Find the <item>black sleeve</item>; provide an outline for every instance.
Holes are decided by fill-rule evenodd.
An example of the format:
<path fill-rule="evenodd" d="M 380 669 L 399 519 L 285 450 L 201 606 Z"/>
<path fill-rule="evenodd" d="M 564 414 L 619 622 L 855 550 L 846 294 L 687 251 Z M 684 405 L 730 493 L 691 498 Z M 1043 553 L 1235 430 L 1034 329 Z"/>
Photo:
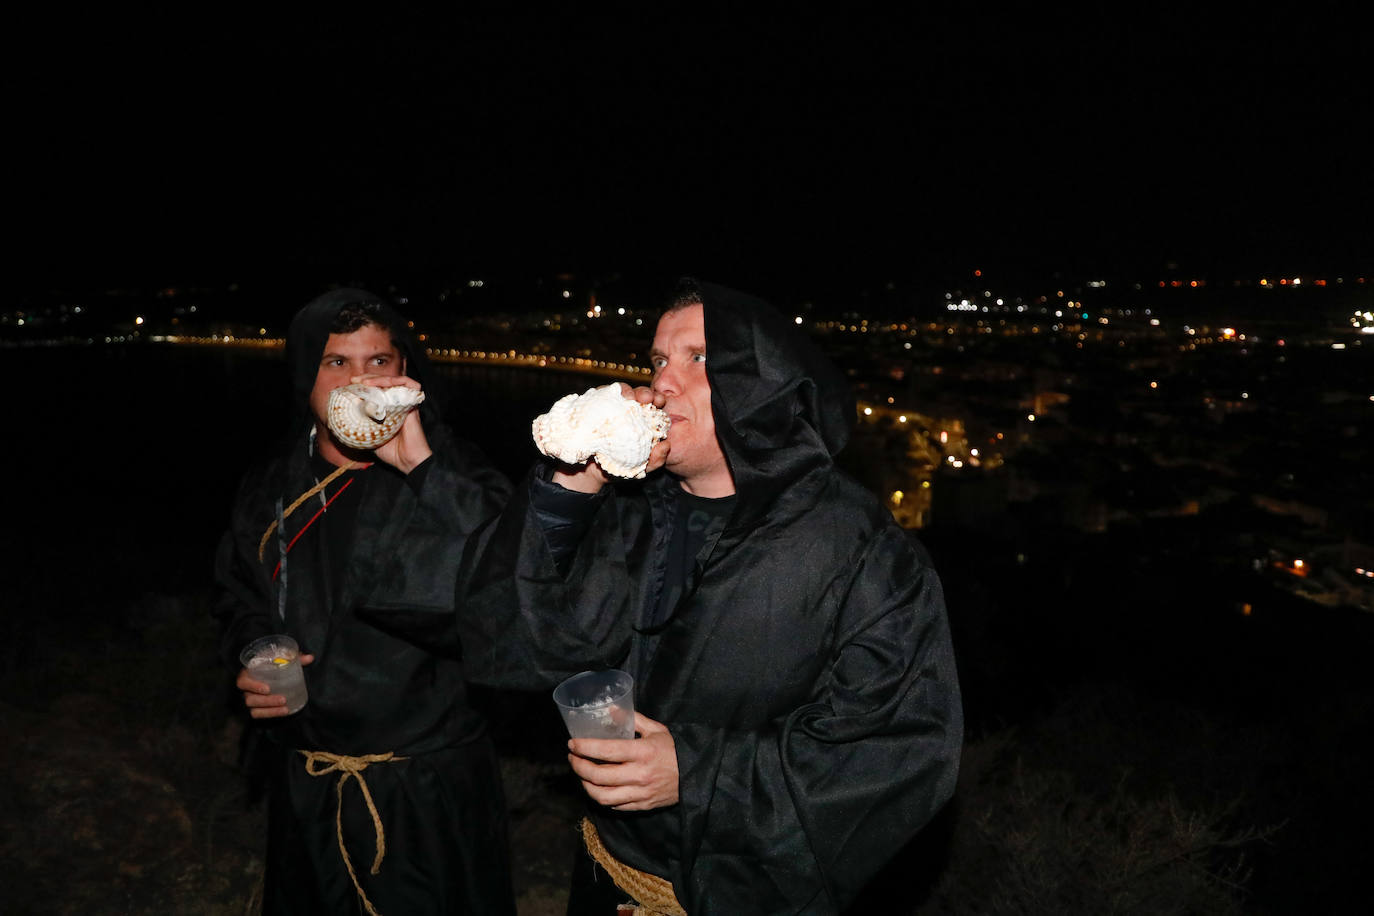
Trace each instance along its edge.
<path fill-rule="evenodd" d="M 405 479 L 408 486 L 416 497 L 420 497 L 424 490 L 424 485 L 430 470 L 434 465 L 434 455 L 432 454 L 409 472 Z"/>
<path fill-rule="evenodd" d="M 458 651 L 453 623 L 455 588 L 467 539 L 478 529 L 498 516 L 510 493 L 509 480 L 485 462 L 485 457 L 459 440 L 434 433 L 435 454 L 407 474 L 394 502 L 384 507 L 384 517 L 367 526 L 375 538 L 363 555 L 365 564 L 353 572 L 368 585 L 358 611 L 376 625 L 434 651 L 449 653 Z"/>
<path fill-rule="evenodd" d="M 572 560 L 584 538 L 599 507 L 605 497 L 603 492 L 588 494 L 566 489 L 550 480 L 551 468 L 542 464 L 529 479 L 529 493 L 532 516 L 544 535 L 547 546 L 559 573 L 566 576 Z"/>
<path fill-rule="evenodd" d="M 624 554 L 613 485 L 591 496 L 566 490 L 548 480 L 552 468 L 541 462 L 527 475 L 498 519 L 474 534 L 467 544 L 459 583 L 457 620 L 467 675 L 477 683 L 501 688 L 542 689 L 583 668 L 612 665 L 624 657 L 630 635 L 623 561 L 614 559 Z M 595 583 L 574 571 L 580 564 L 594 570 Z"/>

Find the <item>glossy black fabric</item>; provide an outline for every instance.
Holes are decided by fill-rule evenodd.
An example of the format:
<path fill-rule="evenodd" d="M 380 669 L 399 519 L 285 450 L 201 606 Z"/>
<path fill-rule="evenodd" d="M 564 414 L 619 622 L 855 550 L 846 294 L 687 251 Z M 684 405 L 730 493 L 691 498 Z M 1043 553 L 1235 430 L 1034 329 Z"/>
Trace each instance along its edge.
<path fill-rule="evenodd" d="M 836 468 L 831 457 L 847 440 L 854 406 L 842 377 L 783 317 L 756 299 L 706 284 L 703 288 L 707 359 L 716 427 L 738 488 L 737 506 L 722 534 L 704 550 L 698 581 L 660 627 L 645 627 L 662 585 L 677 483 L 664 473 L 620 485 L 596 503 L 596 516 L 566 578 L 561 577 L 529 495 L 545 484 L 535 478 L 522 487 L 463 584 L 483 614 L 461 615 L 471 672 L 493 682 L 535 687 L 598 664 L 632 667 L 637 708 L 668 726 L 675 740 L 680 777 L 680 803 L 647 813 L 591 812 L 604 842 L 620 859 L 670 879 L 689 913 L 832 913 L 840 911 L 953 794 L 962 735 L 962 713 L 941 585 L 926 553 L 873 496 Z M 636 648 L 646 639 L 656 642 L 647 665 L 638 665 Z"/>
<path fill-rule="evenodd" d="M 499 775 L 483 719 L 468 703 L 461 659 L 436 639 L 454 617 L 452 581 L 437 582 L 430 569 L 455 569 L 467 533 L 500 511 L 510 486 L 475 449 L 454 439 L 439 424 L 425 425 L 433 451 L 417 488 L 382 462 L 358 472 L 347 496 L 357 500 L 353 531 L 323 537 L 327 518 L 305 533 L 288 554 L 286 587 L 272 577 L 281 541 L 274 536 L 259 562 L 258 542 L 279 509 L 313 485 L 309 434 L 301 429 L 287 451 L 254 467 L 242 480 L 216 564 L 219 590 L 215 611 L 222 624 L 224 661 L 236 673 L 239 650 L 258 635 L 289 632 L 316 661 L 305 669 L 310 703 L 297 715 L 255 725 L 276 749 L 276 801 L 272 804 L 266 901 L 270 912 L 355 912 L 358 901 L 336 844 L 337 775 L 310 777 L 296 748 L 352 755 L 393 752 L 410 760 L 370 766 L 364 774 L 383 819 L 388 851 L 378 877 L 367 874 L 374 853 L 372 821 L 356 782 L 344 787 L 344 828 L 356 873 L 382 913 L 513 913 Z M 316 367 L 327 334 L 320 333 L 349 297 L 331 296 L 325 307 L 313 302 L 291 328 L 319 341 L 309 347 L 289 345 L 299 398 L 304 360 Z M 286 541 L 301 531 L 319 506 L 313 499 L 285 520 Z M 347 544 L 345 557 L 330 556 L 331 545 Z M 330 570 L 346 570 L 340 583 Z M 423 363 L 407 360 L 412 373 Z"/>

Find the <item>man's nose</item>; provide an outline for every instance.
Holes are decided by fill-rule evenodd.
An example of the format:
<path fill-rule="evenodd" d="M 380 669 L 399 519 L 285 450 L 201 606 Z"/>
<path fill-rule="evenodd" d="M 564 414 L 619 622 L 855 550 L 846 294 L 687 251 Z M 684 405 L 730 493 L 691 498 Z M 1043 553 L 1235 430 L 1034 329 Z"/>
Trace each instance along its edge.
<path fill-rule="evenodd" d="M 666 367 L 657 373 L 651 382 L 651 390 L 666 395 L 674 395 L 678 393 L 679 389 L 677 385 L 676 374 L 672 369 Z"/>

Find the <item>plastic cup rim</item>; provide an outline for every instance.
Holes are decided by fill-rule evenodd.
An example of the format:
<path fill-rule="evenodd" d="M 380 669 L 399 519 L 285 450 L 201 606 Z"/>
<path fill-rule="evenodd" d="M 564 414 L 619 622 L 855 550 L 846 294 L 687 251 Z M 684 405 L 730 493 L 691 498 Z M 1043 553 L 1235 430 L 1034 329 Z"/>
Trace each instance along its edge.
<path fill-rule="evenodd" d="M 250 641 L 241 651 L 239 656 L 241 664 L 246 667 L 251 660 L 260 654 L 260 648 L 269 644 L 274 644 L 286 647 L 294 651 L 299 655 L 299 645 L 292 637 L 286 634 L 269 634 Z"/>
<path fill-rule="evenodd" d="M 611 668 L 595 670 L 591 669 L 580 672 L 565 679 L 554 688 L 553 699 L 558 706 L 564 709 L 574 710 L 581 709 L 594 709 L 623 702 L 626 696 L 633 696 L 634 682 L 633 676 L 623 670 Z M 581 680 L 594 675 L 611 675 L 615 677 L 623 677 L 626 681 L 624 689 L 603 703 L 585 703 L 573 705 L 565 702 L 559 697 L 565 695 L 563 691 L 570 683 Z"/>

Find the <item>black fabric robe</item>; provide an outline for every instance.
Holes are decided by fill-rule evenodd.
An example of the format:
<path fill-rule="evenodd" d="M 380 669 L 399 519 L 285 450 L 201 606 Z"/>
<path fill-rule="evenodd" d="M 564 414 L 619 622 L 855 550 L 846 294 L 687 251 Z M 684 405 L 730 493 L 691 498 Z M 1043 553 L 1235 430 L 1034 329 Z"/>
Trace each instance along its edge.
<path fill-rule="evenodd" d="M 571 530 L 547 530 L 529 497 L 534 481 L 521 488 L 480 553 L 474 552 L 462 586 L 472 599 L 458 619 L 473 677 L 514 686 L 546 687 L 586 667 L 632 667 L 637 709 L 668 726 L 676 744 L 680 803 L 650 812 L 624 813 L 593 806 L 592 817 L 607 847 L 622 861 L 670 879 L 689 914 L 835 913 L 843 909 L 878 871 L 953 795 L 962 738 L 962 710 L 941 585 L 925 551 L 872 496 L 831 461 L 847 439 L 855 408 L 843 378 L 783 317 L 758 299 L 704 284 L 707 366 L 716 430 L 737 484 L 737 505 L 722 534 L 700 554 L 696 580 L 665 623 L 644 628 L 662 586 L 676 482 L 665 473 L 609 486 L 565 578 L 559 573 L 554 545 Z M 652 642 L 646 667 L 634 662 L 645 640 Z"/>
<path fill-rule="evenodd" d="M 407 760 L 372 765 L 363 773 L 383 821 L 387 851 L 378 876 L 367 874 L 375 854 L 375 831 L 359 787 L 350 780 L 343 790 L 343 833 L 356 874 L 373 905 L 386 916 L 417 913 L 513 913 L 504 810 L 496 758 L 482 717 L 470 707 L 459 654 L 436 645 L 434 621 L 453 616 L 452 581 L 439 582 L 428 571 L 455 568 L 467 533 L 501 510 L 510 485 L 475 449 L 449 436 L 432 411 L 422 417 L 434 454 L 418 471 L 419 487 L 380 461 L 357 475 L 361 493 L 352 533 L 338 541 L 308 530 L 287 556 L 283 576 L 273 579 L 282 544 L 291 540 L 319 507 L 316 499 L 291 514 L 258 560 L 259 539 L 283 508 L 312 485 L 308 410 L 300 419 L 285 452 L 250 470 L 240 486 L 217 560 L 218 603 L 224 661 L 236 674 L 239 650 L 257 636 L 285 631 L 317 658 L 305 671 L 310 703 L 297 715 L 254 724 L 276 749 L 271 802 L 265 912 L 354 913 L 360 905 L 339 851 L 335 824 L 338 775 L 310 776 L 296 748 L 352 755 L 394 752 Z M 370 295 L 344 289 L 316 300 L 293 323 L 288 347 L 296 404 L 305 404 L 333 317 L 346 302 Z M 407 358 L 408 375 L 424 384 L 427 365 L 399 316 L 391 317 L 393 335 Z M 366 615 L 375 594 L 390 612 L 383 622 Z M 334 542 L 348 544 L 344 558 L 328 556 Z M 339 582 L 330 575 L 335 569 L 347 570 Z"/>

